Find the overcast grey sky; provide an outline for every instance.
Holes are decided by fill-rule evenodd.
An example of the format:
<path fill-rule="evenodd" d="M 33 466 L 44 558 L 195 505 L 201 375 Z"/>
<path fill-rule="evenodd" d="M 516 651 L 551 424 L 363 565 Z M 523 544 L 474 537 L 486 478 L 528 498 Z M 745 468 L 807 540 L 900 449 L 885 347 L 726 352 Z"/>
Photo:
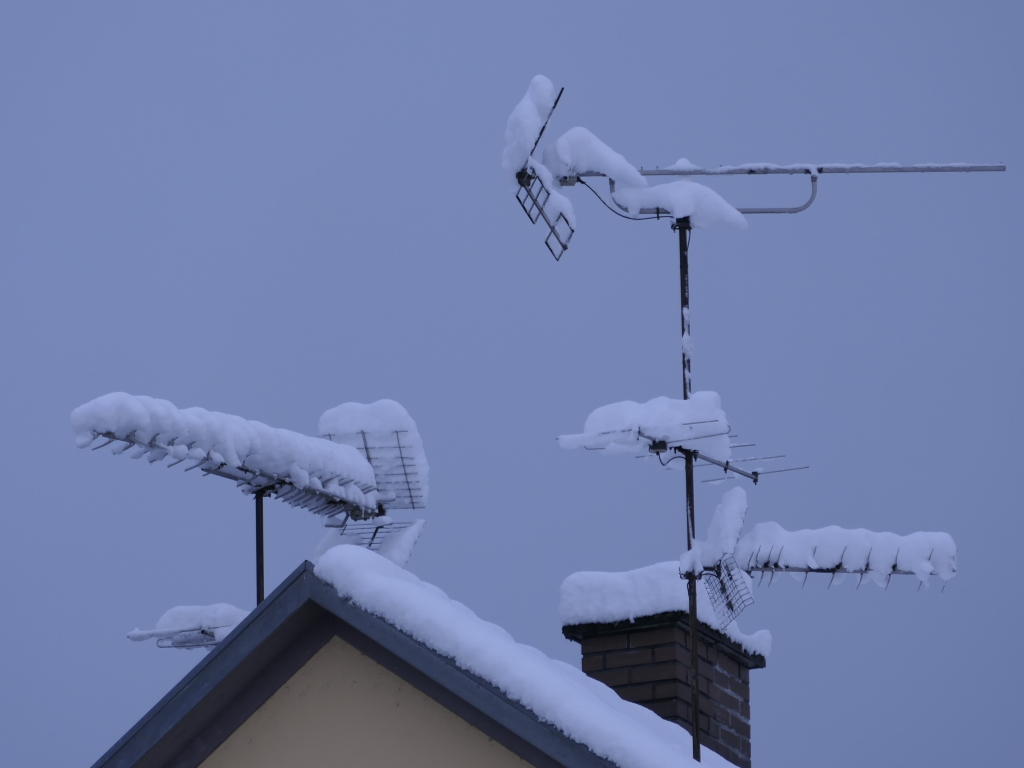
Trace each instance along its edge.
<path fill-rule="evenodd" d="M 1007 162 L 1007 174 L 823 177 L 816 204 L 799 216 L 751 217 L 748 230 L 697 230 L 691 245 L 695 388 L 718 390 L 737 433 L 812 470 L 768 479 L 749 491 L 748 525 L 773 519 L 789 529 L 833 524 L 895 531 L 948 530 L 959 544 L 960 573 L 945 590 L 916 591 L 912 578 L 882 590 L 778 580 L 739 621 L 745 631 L 769 628 L 775 641 L 767 669 L 753 674 L 753 754 L 757 766 L 1008 765 L 1021 761 L 1019 611 L 1021 380 L 1021 5 L 1014 3 L 237 3 L 28 3 L 0 7 L 0 217 L 4 506 L 0 564 L 3 587 L 0 764 L 46 766 L 91 765 L 202 656 L 130 643 L 124 635 L 178 604 L 253 604 L 252 503 L 227 483 L 75 449 L 67 416 L 76 405 L 113 390 L 152 395 L 314 434 L 321 411 L 342 402 L 396 398 L 417 419 L 431 466 L 430 520 L 409 568 L 525 642 L 575 664 L 579 650 L 559 635 L 557 586 L 573 570 L 621 570 L 676 558 L 684 547 L 682 476 L 642 462 L 558 450 L 554 436 L 580 430 L 590 410 L 612 401 L 679 394 L 676 242 L 666 222 L 626 223 L 574 188 L 579 231 L 561 264 L 553 262 L 499 170 L 505 118 L 538 72 L 567 88 L 551 131 L 584 125 L 637 165 L 829 162 Z M 311 514 L 268 502 L 268 588 L 309 557 L 322 532 Z M 710 182 L 735 205 L 796 204 L 806 196 L 806 178 L 745 178 Z M 697 517 L 701 535 L 724 487 L 700 485 Z"/>

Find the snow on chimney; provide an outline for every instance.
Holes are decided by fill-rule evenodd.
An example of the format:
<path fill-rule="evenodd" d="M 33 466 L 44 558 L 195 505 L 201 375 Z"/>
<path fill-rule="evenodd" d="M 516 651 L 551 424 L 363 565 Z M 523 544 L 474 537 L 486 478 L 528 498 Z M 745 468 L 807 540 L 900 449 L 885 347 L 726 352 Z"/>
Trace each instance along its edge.
<path fill-rule="evenodd" d="M 668 562 L 625 573 L 575 573 L 564 582 L 560 594 L 564 636 L 581 644 L 583 672 L 615 690 L 622 698 L 641 705 L 692 732 L 689 619 L 685 609 L 685 587 L 681 588 L 677 562 Z M 701 620 L 698 635 L 698 684 L 701 694 L 700 730 L 702 744 L 741 768 L 751 767 L 750 694 L 749 670 L 765 667 L 772 640 L 767 630 L 744 636 L 733 622 L 721 632 Z M 705 620 L 715 616 L 703 588 L 697 616 Z"/>

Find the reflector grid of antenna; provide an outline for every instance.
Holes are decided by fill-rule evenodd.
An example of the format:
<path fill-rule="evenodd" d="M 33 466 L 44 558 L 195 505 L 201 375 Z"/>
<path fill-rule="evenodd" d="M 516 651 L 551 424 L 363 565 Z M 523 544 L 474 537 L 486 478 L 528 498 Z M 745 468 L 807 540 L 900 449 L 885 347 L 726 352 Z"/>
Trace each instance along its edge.
<path fill-rule="evenodd" d="M 732 555 L 725 555 L 714 571 L 706 571 L 703 577 L 706 581 L 706 588 L 721 629 L 723 629 L 736 619 L 744 609 L 755 603 L 746 583 L 746 574 L 743 573 Z"/>
<path fill-rule="evenodd" d="M 553 223 L 544 209 L 550 199 L 551 193 L 540 178 L 523 170 L 517 176 L 520 186 L 516 198 L 531 222 L 536 224 L 542 217 L 550 231 L 545 244 L 557 262 L 566 250 L 575 231 L 563 214 L 559 213 Z"/>
<path fill-rule="evenodd" d="M 423 455 L 418 436 L 411 438 L 407 429 L 376 432 L 363 431 L 341 434 L 322 435 L 331 441 L 355 447 L 373 468 L 380 504 L 386 509 L 404 509 L 423 510 L 426 505 L 424 490 L 424 467 L 419 467 L 415 457 Z"/>
<path fill-rule="evenodd" d="M 405 530 L 411 526 L 414 522 L 394 522 L 382 524 L 373 520 L 361 520 L 357 521 L 350 518 L 346 518 L 340 521 L 329 520 L 325 523 L 326 527 L 335 529 L 346 536 L 362 540 L 361 542 L 353 541 L 352 544 L 357 544 L 373 551 L 378 551 L 386 538 L 392 534 Z"/>

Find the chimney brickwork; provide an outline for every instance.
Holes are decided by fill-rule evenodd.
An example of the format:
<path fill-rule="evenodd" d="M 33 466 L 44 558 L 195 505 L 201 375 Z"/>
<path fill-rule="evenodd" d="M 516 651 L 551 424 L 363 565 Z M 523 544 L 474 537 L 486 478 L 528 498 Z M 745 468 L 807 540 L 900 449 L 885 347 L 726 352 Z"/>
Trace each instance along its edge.
<path fill-rule="evenodd" d="M 687 613 L 678 611 L 613 623 L 563 626 L 563 635 L 581 644 L 583 672 L 614 689 L 623 699 L 640 704 L 692 733 L 690 678 L 689 623 Z M 700 720 L 701 743 L 741 768 L 751 767 L 749 670 L 766 666 L 764 657 L 750 653 L 718 631 L 701 622 L 698 635 L 698 685 L 701 693 Z"/>

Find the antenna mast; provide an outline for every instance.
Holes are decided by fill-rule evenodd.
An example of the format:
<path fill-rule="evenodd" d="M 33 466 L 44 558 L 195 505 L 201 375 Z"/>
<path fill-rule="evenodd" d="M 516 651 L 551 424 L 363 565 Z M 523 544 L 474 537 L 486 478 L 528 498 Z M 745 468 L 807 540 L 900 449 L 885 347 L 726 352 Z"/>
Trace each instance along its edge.
<path fill-rule="evenodd" d="M 818 177 L 825 174 L 977 172 L 1006 170 L 1004 165 L 935 164 L 904 166 L 897 164 L 806 164 L 782 166 L 764 163 L 706 169 L 681 161 L 667 169 L 637 169 L 585 129 L 574 128 L 556 141 L 551 159 L 544 153 L 544 163 L 536 163 L 533 156 L 565 88 L 552 101 L 535 141 L 521 145 L 519 136 L 526 132 L 520 113 L 540 118 L 542 105 L 530 91 L 509 119 L 506 153 L 527 158 L 515 175 L 518 183 L 517 199 L 534 225 L 542 218 L 550 232 L 544 243 L 557 261 L 564 254 L 575 231 L 573 207 L 559 189 L 582 183 L 614 213 L 635 220 L 669 218 L 679 239 L 681 346 L 683 401 L 692 399 L 688 256 L 692 216 L 708 216 L 699 209 L 702 203 L 739 219 L 738 214 L 772 214 L 797 213 L 809 208 L 816 198 Z M 843 560 L 833 569 L 795 568 L 771 561 L 771 551 L 763 563 L 753 554 L 746 569 L 739 567 L 730 553 L 710 568 L 687 557 L 688 571 L 679 575 L 687 581 L 689 623 L 692 739 L 694 760 L 700 761 L 700 694 L 698 682 L 698 652 L 697 581 L 707 574 L 710 578 L 709 596 L 724 626 L 752 602 L 745 585 L 737 579 L 738 572 L 797 570 L 803 572 L 847 572 Z M 683 182 L 647 188 L 646 177 L 781 175 L 803 174 L 810 177 L 810 197 L 800 206 L 733 209 L 708 188 Z M 666 440 L 635 427 L 559 438 L 565 448 L 579 445 L 599 451 L 611 442 L 646 442 L 650 453 L 658 455 L 662 465 L 661 454 L 670 451 L 685 461 L 687 553 L 692 551 L 696 542 L 694 468 L 697 458 L 724 469 L 727 477 L 743 476 L 756 484 L 760 475 L 772 472 L 741 470 L 692 446 L 685 436 Z M 583 179 L 602 176 L 608 179 L 611 204 Z M 554 93 L 550 81 L 538 75 L 533 84 L 545 85 Z M 632 187 L 616 196 L 616 181 Z M 890 573 L 900 573 L 898 550 Z M 859 573 L 870 571 L 870 557 Z M 674 426 L 694 428 L 699 422 Z"/>
<path fill-rule="evenodd" d="M 690 352 L 691 346 L 689 311 L 688 242 L 691 229 L 689 218 L 684 216 L 673 224 L 673 229 L 678 232 L 679 244 L 682 387 L 684 400 L 690 399 L 692 389 Z M 691 721 L 693 729 L 693 758 L 700 762 L 699 713 L 700 694 L 697 675 L 698 661 L 697 574 L 692 571 L 686 574 L 688 599 L 690 659 L 691 675 Z M 694 452 L 684 448 L 685 474 L 686 511 L 687 551 L 692 550 L 696 536 L 695 519 Z"/>

